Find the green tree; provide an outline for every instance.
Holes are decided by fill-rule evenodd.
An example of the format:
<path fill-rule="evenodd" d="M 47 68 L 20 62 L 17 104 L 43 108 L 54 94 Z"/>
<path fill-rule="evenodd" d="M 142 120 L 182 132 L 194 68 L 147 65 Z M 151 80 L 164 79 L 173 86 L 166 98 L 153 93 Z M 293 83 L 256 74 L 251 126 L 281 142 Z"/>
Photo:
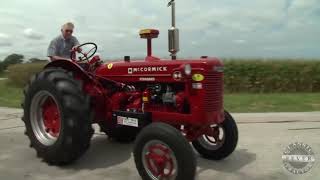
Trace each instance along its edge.
<path fill-rule="evenodd" d="M 12 54 L 8 56 L 1 62 L 0 63 L 0 72 L 1 72 L 7 69 L 8 66 L 15 64 L 19 64 L 23 62 L 24 56 L 20 54 Z"/>
<path fill-rule="evenodd" d="M 4 68 L 4 63 L 2 62 L 0 62 L 0 73 L 4 71 L 5 67 Z"/>

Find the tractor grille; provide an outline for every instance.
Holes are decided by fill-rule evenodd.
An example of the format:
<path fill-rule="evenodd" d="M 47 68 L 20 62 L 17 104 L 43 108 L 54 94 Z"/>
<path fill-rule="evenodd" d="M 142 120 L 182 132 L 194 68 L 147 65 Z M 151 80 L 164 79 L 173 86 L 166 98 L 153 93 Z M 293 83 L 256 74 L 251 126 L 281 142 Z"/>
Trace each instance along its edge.
<path fill-rule="evenodd" d="M 204 90 L 205 88 L 204 107 L 207 112 L 217 111 L 222 109 L 223 105 L 223 73 L 215 72 L 211 72 L 205 75 Z"/>

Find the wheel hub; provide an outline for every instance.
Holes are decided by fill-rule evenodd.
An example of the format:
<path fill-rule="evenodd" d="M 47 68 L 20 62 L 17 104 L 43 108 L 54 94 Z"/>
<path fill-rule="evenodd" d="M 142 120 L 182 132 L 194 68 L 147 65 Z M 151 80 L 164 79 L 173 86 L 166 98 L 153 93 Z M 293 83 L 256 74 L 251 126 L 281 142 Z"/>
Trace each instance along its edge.
<path fill-rule="evenodd" d="M 50 96 L 44 103 L 42 107 L 42 112 L 45 129 L 45 131 L 54 137 L 58 137 L 60 130 L 60 114 L 57 106 L 53 99 Z"/>
<path fill-rule="evenodd" d="M 34 95 L 31 103 L 30 110 L 30 117 L 32 129 L 35 136 L 43 145 L 49 146 L 55 143 L 57 140 L 59 136 L 61 128 L 61 117 L 57 103 L 57 102 L 53 95 L 47 91 L 42 90 L 44 91 L 40 91 Z"/>
<path fill-rule="evenodd" d="M 146 145 L 144 149 L 144 165 L 146 170 L 149 175 L 153 180 L 168 179 L 174 179 L 177 173 L 177 164 L 176 159 L 172 151 L 168 146 L 161 143 L 154 143 L 150 144 L 150 142 L 148 146 Z"/>
<path fill-rule="evenodd" d="M 225 134 L 224 129 L 222 126 L 218 125 L 215 125 L 211 126 L 209 131 L 205 134 L 199 138 L 199 140 L 200 144 L 201 144 L 208 149 L 212 150 L 216 150 L 220 148 L 224 143 L 225 139 Z"/>

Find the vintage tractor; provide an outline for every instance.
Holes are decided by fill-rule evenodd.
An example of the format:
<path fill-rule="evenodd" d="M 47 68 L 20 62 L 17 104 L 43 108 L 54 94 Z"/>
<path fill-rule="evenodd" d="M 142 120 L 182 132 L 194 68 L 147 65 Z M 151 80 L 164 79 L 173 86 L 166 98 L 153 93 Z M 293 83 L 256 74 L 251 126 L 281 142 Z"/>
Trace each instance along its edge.
<path fill-rule="evenodd" d="M 124 142 L 135 141 L 133 152 L 137 169 L 143 180 L 175 179 L 180 180 L 191 180 L 195 178 L 196 166 L 195 154 L 189 142 L 203 157 L 214 160 L 219 160 L 225 158 L 233 152 L 237 144 L 238 138 L 238 132 L 236 124 L 232 117 L 223 107 L 223 64 L 219 59 L 215 58 L 202 57 L 197 59 L 182 60 L 177 58 L 176 54 L 179 50 L 178 38 L 179 34 L 178 30 L 175 26 L 175 0 L 170 0 L 169 5 L 172 9 L 172 26 L 169 30 L 169 50 L 173 60 L 165 60 L 152 56 L 151 40 L 159 36 L 159 31 L 154 29 L 147 29 L 139 31 L 141 38 L 147 39 L 147 57 L 143 60 L 131 60 L 128 55 L 123 60 L 103 63 L 98 56 L 94 56 L 98 46 L 93 43 L 87 43 L 80 46 L 82 53 L 72 52 L 70 61 L 64 60 L 59 60 L 48 63 L 43 71 L 33 76 L 24 90 L 25 99 L 22 105 L 24 112 L 23 120 L 26 127 L 25 133 L 30 139 L 30 146 L 35 149 L 39 158 L 52 165 L 62 165 L 70 163 L 79 158 L 89 147 L 93 131 L 92 124 L 96 123 L 111 139 Z M 93 46 L 88 52 L 84 52 L 85 47 Z"/>

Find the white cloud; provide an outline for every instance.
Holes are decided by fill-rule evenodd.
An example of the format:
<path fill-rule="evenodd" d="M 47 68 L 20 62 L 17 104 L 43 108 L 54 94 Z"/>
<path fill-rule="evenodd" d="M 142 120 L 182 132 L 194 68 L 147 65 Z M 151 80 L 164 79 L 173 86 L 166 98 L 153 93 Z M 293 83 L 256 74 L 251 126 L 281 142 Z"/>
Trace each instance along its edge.
<path fill-rule="evenodd" d="M 4 40 L 9 39 L 9 35 L 2 33 L 0 33 L 0 40 Z"/>
<path fill-rule="evenodd" d="M 238 44 L 244 44 L 248 41 L 241 39 L 236 39 L 238 40 L 233 40 L 233 43 Z"/>
<path fill-rule="evenodd" d="M 33 40 L 40 40 L 44 38 L 44 36 L 40 33 L 36 31 L 31 28 L 28 28 L 24 30 L 23 33 L 25 37 Z"/>
<path fill-rule="evenodd" d="M 124 38 L 128 35 L 127 34 L 118 32 L 119 33 L 114 33 L 113 36 L 117 38 Z"/>
<path fill-rule="evenodd" d="M 226 1 L 216 0 L 182 0 L 176 1 L 177 13 L 177 26 L 180 30 L 180 49 L 179 56 L 187 56 L 186 57 L 203 55 L 226 56 L 243 56 L 248 57 L 271 56 L 288 57 L 292 56 L 313 57 L 320 57 L 320 53 L 318 49 L 320 26 L 319 16 L 320 0 L 261 0 L 257 1 L 247 0 L 230 0 Z M 166 7 L 167 0 L 153 0 L 149 2 L 133 0 L 106 1 L 100 0 L 46 0 L 11 0 L 2 2 L 0 8 L 0 22 L 1 32 L 9 36 L 9 41 L 3 41 L 0 36 L 0 42 L 10 42 L 13 48 L 27 54 L 45 56 L 48 42 L 60 33 L 60 27 L 64 22 L 72 20 L 76 24 L 75 34 L 81 42 L 93 42 L 97 43 L 104 59 L 111 57 L 122 57 L 123 55 L 144 56 L 146 49 L 145 40 L 141 40 L 138 35 L 139 29 L 148 28 L 155 28 L 160 30 L 160 35 L 158 39 L 153 41 L 155 56 L 168 56 L 167 47 L 167 30 L 170 26 L 170 8 Z M 281 53 L 271 54 L 272 47 L 286 47 L 281 49 Z M 0 55 L 4 52 L 4 48 L 0 48 Z M 238 46 L 244 42 L 246 46 Z"/>
<path fill-rule="evenodd" d="M 12 46 L 12 43 L 10 42 L 4 42 L 0 41 L 0 47 L 5 47 Z"/>
<path fill-rule="evenodd" d="M 9 35 L 2 33 L 0 33 L 0 47 L 5 47 L 12 46 L 12 43 Z"/>
<path fill-rule="evenodd" d="M 317 8 L 318 4 L 319 6 L 319 1 L 317 0 L 291 0 L 291 3 L 289 7 L 288 6 L 288 11 L 303 11 L 312 9 Z"/>
<path fill-rule="evenodd" d="M 196 41 L 191 41 L 191 44 L 194 46 L 198 46 L 200 44 Z"/>

